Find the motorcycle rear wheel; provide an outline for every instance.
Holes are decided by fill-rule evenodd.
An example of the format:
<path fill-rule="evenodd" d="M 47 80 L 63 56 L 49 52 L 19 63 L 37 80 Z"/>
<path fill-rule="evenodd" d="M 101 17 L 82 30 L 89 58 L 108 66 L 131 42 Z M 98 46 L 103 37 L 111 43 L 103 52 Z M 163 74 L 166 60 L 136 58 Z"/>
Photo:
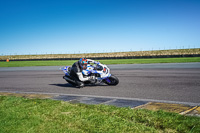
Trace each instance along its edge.
<path fill-rule="evenodd" d="M 76 86 L 78 85 L 70 81 L 67 81 L 68 83 L 74 86 Z"/>
<path fill-rule="evenodd" d="M 77 85 L 75 82 L 71 82 L 75 80 L 71 79 L 71 77 L 67 76 L 63 76 L 63 80 L 64 79 L 70 84 L 74 86 L 78 86 Z M 72 81 L 65 79 L 65 77 L 66 77 L 72 80 Z"/>

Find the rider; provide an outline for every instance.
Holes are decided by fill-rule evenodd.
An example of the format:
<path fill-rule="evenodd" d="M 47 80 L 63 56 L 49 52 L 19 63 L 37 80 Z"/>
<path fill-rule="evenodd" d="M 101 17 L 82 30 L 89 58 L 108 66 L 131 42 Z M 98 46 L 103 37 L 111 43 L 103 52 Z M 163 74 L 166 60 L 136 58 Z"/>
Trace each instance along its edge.
<path fill-rule="evenodd" d="M 77 85 L 77 87 L 84 87 L 84 83 L 82 82 L 89 81 L 92 83 L 94 83 L 94 81 L 93 77 L 85 76 L 83 75 L 82 71 L 87 69 L 87 66 L 89 62 L 96 62 L 94 61 L 89 59 L 83 58 L 81 58 L 81 59 L 73 64 L 70 72 L 70 77 L 71 75 L 72 79 L 73 77 Z"/>

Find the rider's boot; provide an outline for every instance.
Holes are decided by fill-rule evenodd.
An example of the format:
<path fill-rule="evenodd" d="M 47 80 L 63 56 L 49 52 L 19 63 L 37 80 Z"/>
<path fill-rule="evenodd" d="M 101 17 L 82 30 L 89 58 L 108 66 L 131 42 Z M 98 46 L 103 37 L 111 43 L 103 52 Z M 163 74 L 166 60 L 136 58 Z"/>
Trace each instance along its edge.
<path fill-rule="evenodd" d="M 94 76 L 91 76 L 89 79 L 89 80 L 91 84 L 95 84 L 97 81 Z"/>

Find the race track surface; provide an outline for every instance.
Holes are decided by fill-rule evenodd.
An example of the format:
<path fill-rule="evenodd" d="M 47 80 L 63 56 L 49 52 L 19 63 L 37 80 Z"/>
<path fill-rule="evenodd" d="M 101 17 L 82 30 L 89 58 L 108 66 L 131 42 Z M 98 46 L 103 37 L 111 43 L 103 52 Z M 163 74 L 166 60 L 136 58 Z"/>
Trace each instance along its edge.
<path fill-rule="evenodd" d="M 118 77 L 120 82 L 117 86 L 109 86 L 105 85 L 95 86 L 87 86 L 83 88 L 79 89 L 75 88 L 66 82 L 62 77 L 63 73 L 58 66 L 48 67 L 32 67 L 10 68 L 0 68 L 0 91 L 17 92 L 25 92 L 48 93 L 71 94 L 98 96 L 126 98 L 149 99 L 156 100 L 175 101 L 179 102 L 200 103 L 200 63 L 169 63 L 167 64 L 149 64 L 114 65 L 108 65 L 111 69 L 111 73 Z"/>

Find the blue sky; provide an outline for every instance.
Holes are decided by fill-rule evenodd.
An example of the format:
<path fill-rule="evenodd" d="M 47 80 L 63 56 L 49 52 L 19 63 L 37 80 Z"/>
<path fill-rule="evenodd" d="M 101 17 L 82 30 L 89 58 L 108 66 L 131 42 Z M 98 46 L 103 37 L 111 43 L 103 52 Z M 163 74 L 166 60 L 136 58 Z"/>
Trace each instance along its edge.
<path fill-rule="evenodd" d="M 200 48 L 200 0 L 0 0 L 0 55 L 29 54 L 52 54 L 81 53 L 131 51 L 168 49 L 193 48 Z"/>

